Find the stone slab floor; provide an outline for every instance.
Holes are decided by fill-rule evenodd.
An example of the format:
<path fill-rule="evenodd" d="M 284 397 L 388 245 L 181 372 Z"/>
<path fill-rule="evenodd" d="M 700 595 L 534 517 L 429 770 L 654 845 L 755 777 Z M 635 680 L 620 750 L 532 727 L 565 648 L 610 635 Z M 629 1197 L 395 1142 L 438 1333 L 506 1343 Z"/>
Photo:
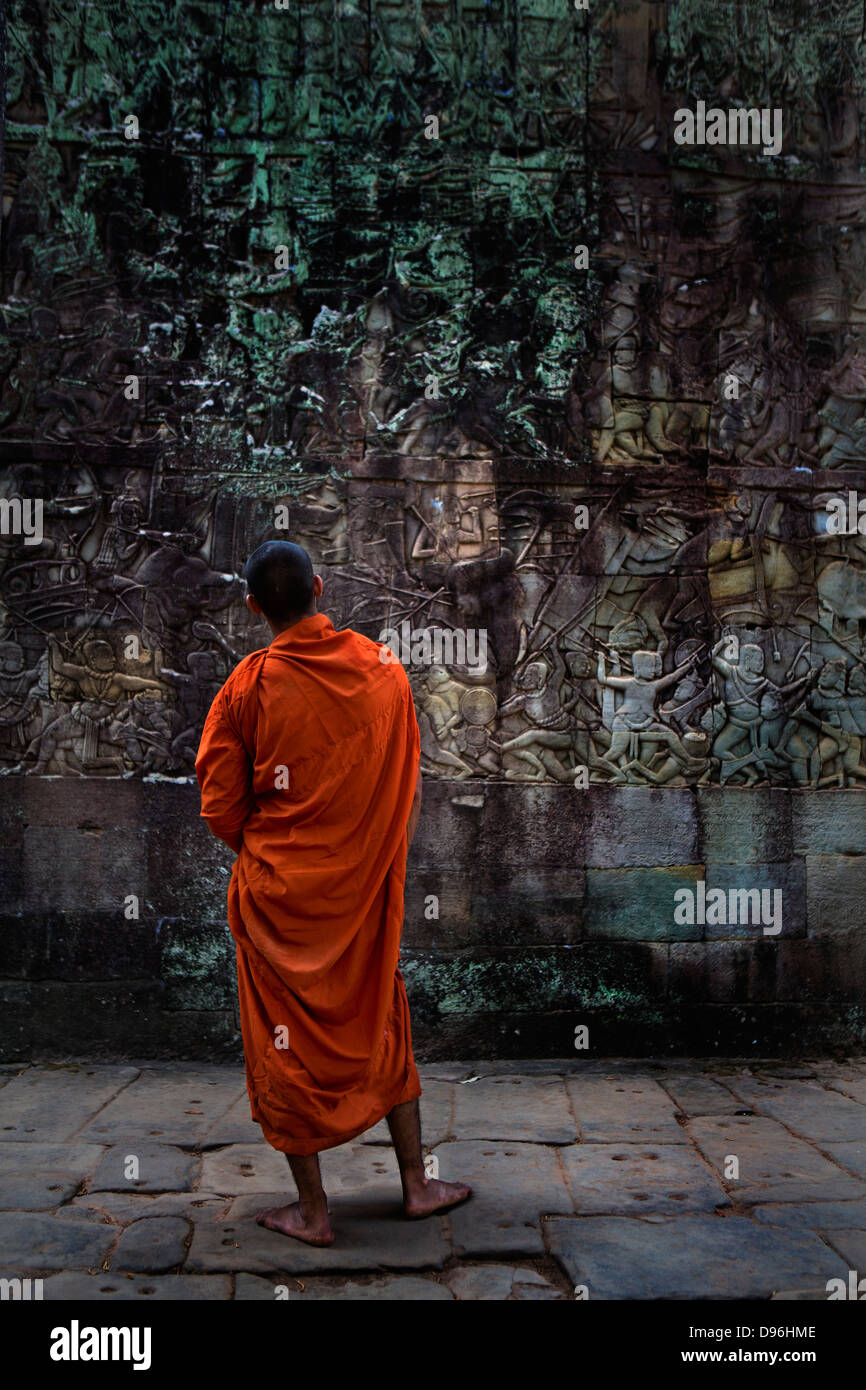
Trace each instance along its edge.
<path fill-rule="evenodd" d="M 667 1061 L 533 1062 L 433 1065 L 422 1069 L 425 1148 L 437 1158 L 440 1177 L 468 1179 L 477 1192 L 472 1202 L 444 1216 L 413 1224 L 402 1219 L 396 1167 L 384 1124 L 321 1159 L 338 1241 L 329 1250 L 314 1250 L 255 1226 L 252 1215 L 292 1194 L 284 1158 L 269 1149 L 250 1120 L 241 1067 L 192 1064 L 11 1064 L 0 1067 L 0 1276 L 41 1276 L 46 1300 L 222 1299 L 573 1300 L 576 1295 L 593 1299 L 826 1299 L 828 1279 L 866 1273 L 866 1058 L 797 1063 Z"/>

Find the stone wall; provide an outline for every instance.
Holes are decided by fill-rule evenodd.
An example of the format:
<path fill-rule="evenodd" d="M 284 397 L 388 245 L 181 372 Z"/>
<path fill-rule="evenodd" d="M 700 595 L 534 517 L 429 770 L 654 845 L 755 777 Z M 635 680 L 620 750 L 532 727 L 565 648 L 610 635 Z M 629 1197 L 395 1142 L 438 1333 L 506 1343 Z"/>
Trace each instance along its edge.
<path fill-rule="evenodd" d="M 860 792 L 786 790 L 590 788 L 579 797 L 568 787 L 515 788 L 489 780 L 458 788 L 443 781 L 427 783 L 425 812 L 410 859 L 403 962 L 418 1049 L 426 1058 L 562 1056 L 572 1051 L 576 1026 L 587 1026 L 592 1054 L 738 1053 L 834 1050 L 863 1037 L 866 872 Z M 4 978 L 0 1022 L 4 1055 L 85 1053 L 207 1057 L 237 1052 L 233 946 L 223 911 L 232 857 L 199 822 L 197 791 L 191 786 L 15 778 L 2 810 Z M 782 885 L 787 909 L 779 936 L 755 939 L 755 928 L 676 927 L 671 912 L 673 890 L 701 879 L 711 886 Z M 122 903 L 132 884 L 142 896 L 139 921 L 125 920 Z M 439 898 L 439 920 L 424 917 L 430 894 Z"/>
<path fill-rule="evenodd" d="M 864 1040 L 863 802 L 866 780 L 866 542 L 855 522 L 866 485 L 866 202 L 861 5 L 760 0 L 464 3 L 179 5 L 96 1 L 68 12 L 33 3 L 10 20 L 0 254 L 0 745 L 4 838 L 0 1028 L 10 1056 L 82 1050 L 210 1056 L 237 1048 L 230 939 L 223 912 L 230 857 L 200 826 L 192 763 L 207 705 L 236 660 L 268 639 L 240 602 L 243 560 L 263 539 L 288 536 L 311 550 L 332 620 L 401 646 L 416 696 L 427 792 L 406 902 L 405 973 L 424 1055 L 564 1055 L 586 1026 L 590 1052 L 759 1051 L 846 1046 Z M 677 144 L 682 110 L 778 112 L 778 144 Z"/>

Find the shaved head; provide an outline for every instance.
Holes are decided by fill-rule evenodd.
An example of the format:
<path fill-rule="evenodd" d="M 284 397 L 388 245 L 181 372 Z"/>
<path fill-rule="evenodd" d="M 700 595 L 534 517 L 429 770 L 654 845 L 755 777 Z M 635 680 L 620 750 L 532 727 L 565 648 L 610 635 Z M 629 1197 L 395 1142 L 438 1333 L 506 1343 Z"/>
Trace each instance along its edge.
<path fill-rule="evenodd" d="M 276 624 L 289 624 L 315 611 L 314 573 L 310 557 L 304 549 L 293 543 L 285 541 L 269 541 L 255 550 L 246 562 L 245 577 L 249 592 L 256 601 L 267 619 Z"/>

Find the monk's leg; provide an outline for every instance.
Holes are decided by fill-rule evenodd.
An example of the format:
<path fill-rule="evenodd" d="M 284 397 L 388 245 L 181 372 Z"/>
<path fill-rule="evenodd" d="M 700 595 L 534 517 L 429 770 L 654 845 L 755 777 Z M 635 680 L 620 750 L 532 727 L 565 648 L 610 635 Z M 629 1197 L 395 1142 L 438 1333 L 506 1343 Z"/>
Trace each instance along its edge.
<path fill-rule="evenodd" d="M 409 1217 L 422 1218 L 462 1202 L 472 1195 L 472 1188 L 463 1183 L 451 1183 L 426 1177 L 422 1150 L 419 1103 L 417 1099 L 395 1106 L 386 1117 L 401 1174 L 405 1212 Z"/>
<path fill-rule="evenodd" d="M 299 1199 L 296 1203 L 259 1212 L 256 1218 L 257 1224 L 316 1246 L 327 1246 L 333 1243 L 334 1236 L 330 1223 L 326 1197 L 322 1184 L 318 1155 L 287 1155 L 287 1159 L 297 1188 Z"/>

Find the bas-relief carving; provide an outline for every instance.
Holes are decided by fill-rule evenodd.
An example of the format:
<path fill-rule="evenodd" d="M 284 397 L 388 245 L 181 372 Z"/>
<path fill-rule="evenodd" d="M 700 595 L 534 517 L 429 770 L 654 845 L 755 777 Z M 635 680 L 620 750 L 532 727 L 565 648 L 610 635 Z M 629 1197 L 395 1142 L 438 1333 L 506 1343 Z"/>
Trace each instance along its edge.
<path fill-rule="evenodd" d="M 859 537 L 829 535 L 820 523 L 829 493 L 800 485 L 768 491 L 750 482 L 736 491 L 715 479 L 684 481 L 677 499 L 663 483 L 497 487 L 482 463 L 472 481 L 364 483 L 334 476 L 255 496 L 255 481 L 203 500 L 172 495 L 175 525 L 153 525 L 153 478 L 144 470 L 103 470 L 74 463 L 55 478 L 54 501 L 46 510 L 45 559 L 7 544 L 2 594 L 0 741 L 5 771 L 55 775 L 189 776 L 206 707 L 234 662 L 267 638 L 238 602 L 244 557 L 262 538 L 290 535 L 308 548 L 326 579 L 327 609 L 338 625 L 351 624 L 376 639 L 386 627 L 484 629 L 488 648 L 485 666 L 408 665 L 421 730 L 423 770 L 435 778 L 573 782 L 582 767 L 592 783 L 863 786 L 866 590 L 866 543 Z"/>
<path fill-rule="evenodd" d="M 2 614 L 0 743 L 5 773 L 105 775 L 189 774 L 208 702 L 240 654 L 232 644 L 233 628 L 226 620 L 242 590 L 238 575 L 215 570 L 209 559 L 213 530 L 208 505 L 199 498 L 176 500 L 174 525 L 154 524 L 155 479 L 144 470 L 102 469 L 76 460 L 63 468 L 20 469 L 21 493 L 31 489 L 38 472 L 37 490 L 46 494 L 43 543 L 34 548 L 8 543 L 0 583 L 0 610 Z"/>
<path fill-rule="evenodd" d="M 267 638 L 238 603 L 243 559 L 266 536 L 289 536 L 308 547 L 325 576 L 329 614 L 376 637 L 389 625 L 482 627 L 488 634 L 487 668 L 410 667 L 428 776 L 570 783 L 583 766 L 594 783 L 863 786 L 865 563 L 862 541 L 821 532 L 819 484 L 863 487 L 866 452 L 866 270 L 857 79 L 861 7 L 845 0 L 822 10 L 824 45 L 786 42 L 796 5 L 712 5 L 610 5 L 589 16 L 585 55 L 570 19 L 523 15 L 520 52 L 471 21 L 436 31 L 460 70 L 454 93 L 439 88 L 452 152 L 433 169 L 426 150 L 377 144 L 387 125 L 366 40 L 387 70 L 400 52 L 399 91 L 414 110 L 428 98 L 407 75 L 419 36 L 390 6 L 370 32 L 355 13 L 338 23 L 340 83 L 362 115 L 342 128 L 333 84 L 304 73 L 289 104 L 231 72 L 222 75 L 230 143 L 205 164 L 178 152 L 195 205 L 167 196 L 161 252 L 129 257 L 146 210 L 92 212 L 63 144 L 19 130 L 9 149 L 9 273 L 0 346 L 0 431 L 44 463 L 15 464 L 3 492 L 46 497 L 45 540 L 37 551 L 3 541 L 0 580 L 0 762 L 5 772 L 111 776 L 189 776 L 205 708 L 233 663 Z M 766 84 L 786 93 L 788 164 L 749 166 L 750 156 L 680 158 L 670 147 L 670 110 L 695 81 L 724 104 Z M 80 76 L 94 36 L 64 23 L 52 39 L 74 79 L 76 137 L 105 118 Z M 12 55 L 11 120 L 42 121 L 40 84 Z M 178 129 L 199 128 L 210 103 L 190 81 L 175 116 Z M 464 79 L 482 48 L 502 68 L 502 94 Z M 296 59 L 282 32 L 267 35 L 268 72 Z M 578 238 L 593 247 L 589 275 L 573 270 L 569 252 Z M 57 203 L 75 224 L 60 248 L 51 239 Z M 259 55 L 257 19 L 246 17 L 250 73 Z M 141 374 L 143 401 L 129 401 L 121 388 L 128 374 Z M 289 246 L 291 271 L 272 270 L 274 243 Z M 512 486 L 501 461 L 535 464 Z M 520 111 L 503 98 L 524 75 Z M 589 530 L 575 530 L 576 505 L 589 507 Z M 724 375 L 737 377 L 738 395 L 724 396 Z M 826 62 L 838 76 L 828 105 Z M 732 15 L 743 43 L 730 53 Z"/>

